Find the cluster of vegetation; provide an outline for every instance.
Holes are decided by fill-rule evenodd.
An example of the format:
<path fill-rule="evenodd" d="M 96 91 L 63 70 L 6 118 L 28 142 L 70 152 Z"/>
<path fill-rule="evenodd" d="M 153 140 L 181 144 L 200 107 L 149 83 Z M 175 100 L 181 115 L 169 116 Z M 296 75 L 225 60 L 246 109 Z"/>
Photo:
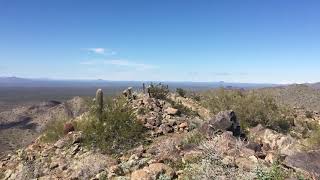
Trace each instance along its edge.
<path fill-rule="evenodd" d="M 151 83 L 150 88 L 149 86 L 148 93 L 149 93 L 151 97 L 158 99 L 163 99 L 163 100 L 167 98 L 167 96 L 169 93 L 170 92 L 168 86 L 160 83 L 155 85 L 156 84 Z"/>
<path fill-rule="evenodd" d="M 190 116 L 198 116 L 198 113 L 192 110 L 192 109 L 185 106 L 180 102 L 177 102 L 172 100 L 168 98 L 168 99 L 165 100 L 167 101 L 171 104 L 173 108 L 178 109 L 180 113 Z"/>
<path fill-rule="evenodd" d="M 222 88 L 217 90 L 209 91 L 203 93 L 204 98 L 201 102 L 204 106 L 208 108 L 211 112 L 216 114 L 218 112 L 231 109 L 235 111 L 241 123 L 242 128 L 245 129 L 249 127 L 253 127 L 260 124 L 268 128 L 273 129 L 279 132 L 288 132 L 293 124 L 293 119 L 291 116 L 291 112 L 284 106 L 279 106 L 272 97 L 264 94 L 258 93 L 254 91 L 248 91 L 236 90 L 224 89 Z"/>
<path fill-rule="evenodd" d="M 310 86 L 302 84 L 298 84 L 294 85 L 291 85 L 283 87 L 273 88 L 266 88 L 258 90 L 260 92 L 264 94 L 268 94 L 274 97 L 278 103 L 292 106 L 293 107 L 300 107 L 311 110 L 318 111 L 320 108 L 320 91 L 317 89 L 313 88 Z"/>
<path fill-rule="evenodd" d="M 84 136 L 83 143 L 90 147 L 96 147 L 107 153 L 115 154 L 120 153 L 137 145 L 143 141 L 144 129 L 143 125 L 136 120 L 135 114 L 132 108 L 127 104 L 124 98 L 119 97 L 115 99 L 108 99 L 104 105 L 101 113 L 98 107 L 95 103 L 90 104 L 90 110 L 88 114 L 81 120 L 74 122 L 75 130 L 82 131 Z M 47 126 L 41 139 L 45 142 L 54 142 L 64 136 L 64 126 L 67 121 L 65 118 L 61 118 L 50 123 Z"/>
<path fill-rule="evenodd" d="M 64 124 L 69 120 L 65 117 L 61 117 L 57 119 L 52 121 L 53 122 L 47 123 L 47 124 L 44 131 L 44 135 L 41 138 L 42 141 L 47 143 L 51 143 L 56 141 L 64 136 Z"/>
<path fill-rule="evenodd" d="M 274 162 L 271 167 L 267 169 L 257 168 L 256 173 L 257 179 L 260 180 L 283 180 L 287 177 L 287 173 L 286 173 L 278 162 Z"/>
<path fill-rule="evenodd" d="M 306 111 L 305 114 L 306 118 L 312 119 L 313 117 L 313 112 L 311 111 Z"/>
<path fill-rule="evenodd" d="M 190 116 L 198 116 L 198 113 L 197 112 L 192 110 L 192 109 L 185 106 L 180 102 L 177 102 L 168 100 L 172 105 L 173 108 L 178 109 L 180 113 Z"/>
<path fill-rule="evenodd" d="M 312 130 L 310 136 L 308 140 L 308 144 L 309 148 L 313 149 L 315 148 L 319 148 L 320 146 L 320 126 L 317 124 L 313 124 Z"/>
<path fill-rule="evenodd" d="M 195 101 L 200 102 L 201 101 L 201 97 L 198 93 L 194 92 L 189 92 L 188 95 L 188 97 L 194 100 Z"/>
<path fill-rule="evenodd" d="M 182 145 L 185 146 L 191 146 L 195 145 L 198 146 L 204 139 L 205 141 L 205 138 L 202 133 L 197 130 L 192 130 L 194 131 L 189 132 L 186 136 L 182 141 Z"/>
<path fill-rule="evenodd" d="M 84 120 L 77 122 L 76 126 L 76 130 L 82 131 L 84 135 L 84 143 L 90 147 L 97 147 L 104 151 L 104 152 L 117 154 L 129 149 L 141 143 L 142 143 L 145 129 L 141 123 L 136 120 L 135 114 L 132 108 L 127 104 L 125 98 L 118 97 L 118 98 L 107 101 L 104 105 L 102 113 L 98 119 L 97 106 L 92 104 L 89 114 Z"/>
<path fill-rule="evenodd" d="M 184 97 L 186 97 L 187 92 L 183 89 L 181 88 L 177 88 L 176 91 L 177 92 L 179 96 Z"/>
<path fill-rule="evenodd" d="M 237 176 L 237 179 L 254 179 L 254 174 L 245 172 L 245 171 L 232 165 L 228 165 L 223 163 L 222 156 L 217 150 L 217 146 L 216 142 L 211 140 L 207 141 L 200 141 L 196 140 L 195 142 L 200 142 L 200 148 L 202 149 L 203 155 L 200 157 L 192 159 L 192 161 L 188 161 L 184 164 L 184 168 L 183 172 L 182 179 L 215 179 L 220 176 L 224 177 L 227 179 L 233 179 Z"/>

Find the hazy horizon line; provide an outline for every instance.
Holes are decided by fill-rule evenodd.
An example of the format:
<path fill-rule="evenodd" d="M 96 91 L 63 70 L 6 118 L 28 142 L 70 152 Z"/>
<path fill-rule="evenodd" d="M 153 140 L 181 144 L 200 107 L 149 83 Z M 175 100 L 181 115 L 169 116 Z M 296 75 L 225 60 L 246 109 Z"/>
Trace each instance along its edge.
<path fill-rule="evenodd" d="M 187 81 L 179 80 L 114 80 L 98 78 L 94 79 L 78 78 L 64 78 L 66 79 L 60 78 L 44 78 L 46 77 L 38 78 L 30 77 L 12 76 L 0 76 L 0 78 L 13 78 L 29 80 L 58 81 L 100 81 L 119 82 L 149 82 L 147 83 L 155 82 L 159 82 L 178 83 L 217 83 L 236 84 L 261 84 L 276 85 L 280 85 L 299 84 L 312 84 L 320 82 L 320 81 L 312 82 L 290 82 L 286 83 L 272 82 L 251 82 L 223 81 L 193 81 L 185 80 Z"/>

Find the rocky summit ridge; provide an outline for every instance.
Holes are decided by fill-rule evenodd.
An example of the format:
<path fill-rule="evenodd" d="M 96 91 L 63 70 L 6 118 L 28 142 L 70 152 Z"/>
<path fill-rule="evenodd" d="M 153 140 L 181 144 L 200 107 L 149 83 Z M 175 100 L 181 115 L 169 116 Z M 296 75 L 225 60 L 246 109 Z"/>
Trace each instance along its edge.
<path fill-rule="evenodd" d="M 305 150 L 301 139 L 266 128 L 261 125 L 245 130 L 240 128 L 241 119 L 237 118 L 236 112 L 228 109 L 215 115 L 191 98 L 186 98 L 174 93 L 168 93 L 167 98 L 163 99 L 154 97 L 149 93 L 135 92 L 130 88 L 124 91 L 123 96 L 134 111 L 137 119 L 146 129 L 146 142 L 116 156 L 105 153 L 98 149 L 89 148 L 83 144 L 83 132 L 68 128 L 65 135 L 53 143 L 46 143 L 41 140 L 42 135 L 25 148 L 20 149 L 2 158 L 0 164 L 0 178 L 8 180 L 29 179 L 116 179 L 120 180 L 183 179 L 260 179 L 269 171 L 284 172 L 286 175 L 278 174 L 287 179 L 297 179 L 302 176 L 309 179 L 320 177 L 320 150 Z M 72 114 L 70 122 L 83 121 L 88 114 L 82 111 L 80 103 L 77 113 Z"/>

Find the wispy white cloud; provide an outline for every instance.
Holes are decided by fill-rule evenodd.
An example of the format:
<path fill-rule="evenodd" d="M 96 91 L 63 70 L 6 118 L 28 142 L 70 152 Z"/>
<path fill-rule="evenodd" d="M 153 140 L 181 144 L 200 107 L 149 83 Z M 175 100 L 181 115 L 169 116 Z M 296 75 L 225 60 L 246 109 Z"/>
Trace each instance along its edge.
<path fill-rule="evenodd" d="M 137 70 L 143 70 L 154 69 L 158 67 L 153 65 L 148 64 L 140 63 L 135 62 L 122 59 L 112 59 L 110 60 L 96 60 L 80 62 L 81 65 L 112 65 L 116 66 L 123 67 L 133 68 Z"/>
<path fill-rule="evenodd" d="M 106 60 L 105 59 L 104 64 L 109 64 L 119 66 L 128 67 L 132 67 L 138 69 L 144 70 L 148 69 L 152 69 L 156 68 L 156 66 L 148 64 L 132 62 L 127 60 L 117 59 L 113 59 L 115 60 Z"/>
<path fill-rule="evenodd" d="M 97 64 L 96 61 L 84 61 L 79 63 L 82 65 L 92 65 Z"/>
<path fill-rule="evenodd" d="M 115 55 L 116 53 L 116 52 L 110 49 L 100 48 L 86 48 L 85 50 L 89 51 L 90 52 L 95 54 L 106 55 Z"/>

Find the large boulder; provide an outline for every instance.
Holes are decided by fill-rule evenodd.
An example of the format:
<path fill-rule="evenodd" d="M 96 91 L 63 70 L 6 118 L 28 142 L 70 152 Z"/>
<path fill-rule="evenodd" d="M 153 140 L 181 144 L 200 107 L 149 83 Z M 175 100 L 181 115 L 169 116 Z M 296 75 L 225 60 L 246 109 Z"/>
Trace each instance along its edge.
<path fill-rule="evenodd" d="M 220 112 L 213 118 L 208 122 L 203 124 L 202 128 L 202 132 L 203 132 L 207 135 L 205 136 L 212 137 L 216 132 L 223 131 L 230 131 L 232 132 L 234 136 L 240 136 L 241 134 L 240 122 L 237 119 L 235 112 L 231 110 L 227 111 L 224 111 Z"/>
<path fill-rule="evenodd" d="M 285 135 L 277 132 L 273 130 L 266 128 L 261 125 L 257 125 L 256 127 L 250 129 L 250 134 L 253 138 L 253 141 L 257 142 L 261 144 L 262 148 L 265 152 L 270 151 L 272 151 L 280 153 L 280 155 L 284 155 L 286 156 L 295 154 L 297 152 L 301 151 L 301 147 L 299 140 L 298 140 L 294 138 L 289 135 Z"/>
<path fill-rule="evenodd" d="M 135 171 L 131 174 L 131 179 L 134 180 L 152 180 L 159 179 L 160 175 L 161 175 L 167 179 L 171 179 L 174 177 L 175 173 L 171 167 L 162 163 L 153 163 L 155 164 L 150 164 L 149 166 L 139 170 Z"/>
<path fill-rule="evenodd" d="M 176 115 L 179 115 L 180 113 L 181 112 L 177 109 L 170 107 L 169 107 L 163 111 L 165 112 L 165 113 L 169 115 L 174 115 L 172 116 Z"/>
<path fill-rule="evenodd" d="M 320 150 L 315 150 L 317 151 L 301 152 L 297 153 L 293 155 L 287 156 L 283 162 L 284 165 L 291 168 L 301 171 L 316 175 L 320 177 Z"/>

